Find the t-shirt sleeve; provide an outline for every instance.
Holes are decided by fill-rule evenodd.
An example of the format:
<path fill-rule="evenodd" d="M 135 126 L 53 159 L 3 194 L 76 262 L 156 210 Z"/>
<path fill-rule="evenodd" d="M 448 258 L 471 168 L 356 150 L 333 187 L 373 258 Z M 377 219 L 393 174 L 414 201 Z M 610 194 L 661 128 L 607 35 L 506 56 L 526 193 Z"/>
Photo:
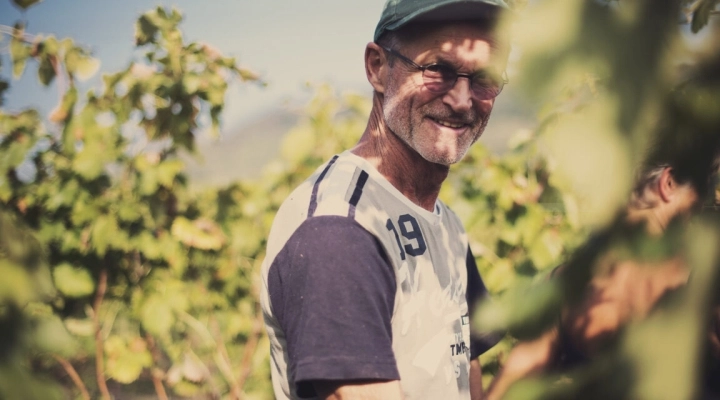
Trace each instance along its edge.
<path fill-rule="evenodd" d="M 368 379 L 391 380 L 400 379 L 392 349 L 391 317 L 393 312 L 396 283 L 394 271 L 379 241 L 371 234 L 352 219 L 338 216 L 320 216 L 307 219 L 294 233 L 272 263 L 268 273 L 268 288 L 272 310 L 285 334 L 287 345 L 289 376 L 298 386 L 299 393 L 308 390 L 308 383 L 317 380 L 353 380 Z"/>
<path fill-rule="evenodd" d="M 482 301 L 489 298 L 489 294 L 479 273 L 474 256 L 468 247 L 466 263 L 467 267 L 468 285 L 466 294 L 471 322 L 478 305 Z M 479 330 L 475 328 L 475 324 L 471 323 L 471 339 L 470 341 L 471 359 L 474 359 L 494 346 L 503 338 L 505 332 L 492 332 Z"/>

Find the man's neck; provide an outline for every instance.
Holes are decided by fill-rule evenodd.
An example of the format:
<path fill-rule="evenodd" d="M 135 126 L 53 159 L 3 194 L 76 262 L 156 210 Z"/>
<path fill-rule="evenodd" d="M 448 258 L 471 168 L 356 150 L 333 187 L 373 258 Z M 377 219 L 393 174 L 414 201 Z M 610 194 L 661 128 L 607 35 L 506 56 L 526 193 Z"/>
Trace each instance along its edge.
<path fill-rule="evenodd" d="M 362 136 L 357 144 L 351 151 L 369 162 L 396 188 L 412 202 L 429 211 L 433 210 L 442 184 L 447 176 L 449 170 L 448 166 L 429 162 L 421 156 L 393 133 L 384 122 L 381 100 L 378 95 L 374 95 L 373 106 L 368 124 Z"/>

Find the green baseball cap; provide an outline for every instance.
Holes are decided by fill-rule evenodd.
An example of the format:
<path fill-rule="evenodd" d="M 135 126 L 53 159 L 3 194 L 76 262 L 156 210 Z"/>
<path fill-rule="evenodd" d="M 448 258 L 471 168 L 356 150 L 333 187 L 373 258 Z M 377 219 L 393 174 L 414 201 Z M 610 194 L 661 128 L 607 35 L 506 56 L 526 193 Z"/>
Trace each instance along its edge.
<path fill-rule="evenodd" d="M 482 19 L 492 15 L 503 9 L 509 9 L 508 5 L 502 0 L 387 0 L 374 34 L 374 41 L 378 40 L 386 31 L 394 31 L 411 22 L 424 21 L 442 21 Z"/>

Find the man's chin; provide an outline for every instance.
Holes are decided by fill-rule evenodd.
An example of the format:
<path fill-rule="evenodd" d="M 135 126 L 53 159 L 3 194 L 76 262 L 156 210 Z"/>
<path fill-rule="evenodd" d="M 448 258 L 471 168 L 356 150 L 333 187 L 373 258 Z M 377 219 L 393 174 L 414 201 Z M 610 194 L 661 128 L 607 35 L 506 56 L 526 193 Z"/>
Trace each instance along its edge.
<path fill-rule="evenodd" d="M 465 153 L 463 152 L 462 154 L 450 153 L 439 154 L 437 153 L 432 154 L 422 155 L 425 160 L 432 163 L 437 164 L 448 167 L 459 162 L 463 157 Z"/>

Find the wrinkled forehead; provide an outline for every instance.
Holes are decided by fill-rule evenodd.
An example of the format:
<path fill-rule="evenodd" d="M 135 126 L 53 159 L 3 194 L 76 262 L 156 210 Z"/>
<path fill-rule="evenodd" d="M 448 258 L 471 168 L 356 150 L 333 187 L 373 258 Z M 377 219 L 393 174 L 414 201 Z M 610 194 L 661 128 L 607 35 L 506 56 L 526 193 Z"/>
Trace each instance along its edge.
<path fill-rule="evenodd" d="M 392 43 L 398 48 L 411 48 L 418 51 L 433 49 L 444 51 L 448 51 L 454 48 L 462 48 L 475 50 L 479 47 L 486 47 L 499 56 L 506 56 L 509 51 L 509 37 L 505 31 L 498 28 L 495 20 L 486 20 L 460 21 L 428 22 L 416 22 L 392 33 L 397 43 Z"/>
<path fill-rule="evenodd" d="M 491 25 L 468 21 L 459 21 L 455 22 L 426 22 L 413 24 L 395 33 L 396 37 L 395 43 L 385 43 L 390 46 L 414 57 L 419 57 L 429 62 L 443 60 L 471 69 L 483 68 L 493 64 L 498 71 L 504 69 L 507 61 L 509 50 L 508 39 Z"/>

